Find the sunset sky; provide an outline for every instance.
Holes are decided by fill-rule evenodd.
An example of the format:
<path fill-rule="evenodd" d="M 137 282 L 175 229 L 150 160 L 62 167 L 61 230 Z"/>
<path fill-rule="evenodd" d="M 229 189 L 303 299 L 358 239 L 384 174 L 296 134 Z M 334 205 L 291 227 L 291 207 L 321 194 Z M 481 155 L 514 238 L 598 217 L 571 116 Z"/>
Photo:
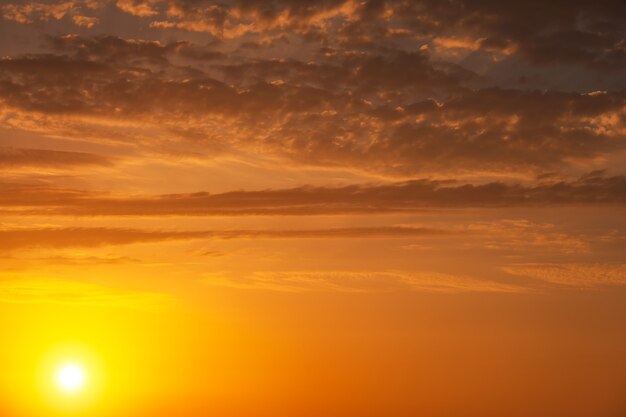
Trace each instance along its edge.
<path fill-rule="evenodd" d="M 38 0 L 0 0 L 0 415 L 8 417 L 296 417 L 622 417 L 626 415 L 626 7 L 624 0 Z"/>

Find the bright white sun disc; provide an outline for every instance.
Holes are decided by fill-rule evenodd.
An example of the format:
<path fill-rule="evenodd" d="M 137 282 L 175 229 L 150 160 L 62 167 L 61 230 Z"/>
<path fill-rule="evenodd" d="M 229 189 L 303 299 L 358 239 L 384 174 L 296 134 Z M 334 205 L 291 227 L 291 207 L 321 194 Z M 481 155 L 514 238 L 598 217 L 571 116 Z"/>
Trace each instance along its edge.
<path fill-rule="evenodd" d="M 84 386 L 86 377 L 83 368 L 76 364 L 66 364 L 59 368 L 56 376 L 56 380 L 58 385 L 63 391 L 70 392 L 75 392 L 80 390 Z"/>

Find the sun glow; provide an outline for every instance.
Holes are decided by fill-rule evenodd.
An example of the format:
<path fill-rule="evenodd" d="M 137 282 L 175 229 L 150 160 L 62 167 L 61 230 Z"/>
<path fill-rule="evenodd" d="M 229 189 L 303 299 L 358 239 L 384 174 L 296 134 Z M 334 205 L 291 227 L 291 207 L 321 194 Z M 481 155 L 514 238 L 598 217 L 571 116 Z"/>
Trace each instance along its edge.
<path fill-rule="evenodd" d="M 86 382 L 86 375 L 84 369 L 79 364 L 73 363 L 69 363 L 61 366 L 58 370 L 56 376 L 56 382 L 58 387 L 63 391 L 67 393 L 75 393 L 82 390 Z"/>

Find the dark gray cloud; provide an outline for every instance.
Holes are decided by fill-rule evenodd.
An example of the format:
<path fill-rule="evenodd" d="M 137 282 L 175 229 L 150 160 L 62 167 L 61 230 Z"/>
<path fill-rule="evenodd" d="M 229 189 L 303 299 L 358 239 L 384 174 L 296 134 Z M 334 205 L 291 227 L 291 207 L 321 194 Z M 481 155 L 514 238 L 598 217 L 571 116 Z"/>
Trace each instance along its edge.
<path fill-rule="evenodd" d="M 210 149 L 235 150 L 261 146 L 267 151 L 310 165 L 339 166 L 391 175 L 415 176 L 446 172 L 452 174 L 476 171 L 531 171 L 535 173 L 567 167 L 573 159 L 592 160 L 626 148 L 623 132 L 626 127 L 626 93 L 619 91 L 588 94 L 491 88 L 473 89 L 464 86 L 467 74 L 431 62 L 425 53 L 391 52 L 387 54 L 335 58 L 318 64 L 294 60 L 258 60 L 236 64 L 216 63 L 209 57 L 207 70 L 194 70 L 171 63 L 169 59 L 190 45 L 176 43 L 164 46 L 153 42 L 124 41 L 118 38 L 66 38 L 56 38 L 57 49 L 70 55 L 34 55 L 0 60 L 0 90 L 3 105 L 19 112 L 34 112 L 45 115 L 70 115 L 87 116 L 104 124 L 114 120 L 156 126 L 162 130 L 176 132 L 185 141 L 208 144 Z M 217 51 L 188 49 L 187 54 L 217 54 Z"/>
<path fill-rule="evenodd" d="M 93 37 L 83 37 L 76 35 L 65 35 L 61 36 L 52 36 L 48 38 L 49 43 L 56 52 L 66 54 L 77 60 L 97 61 L 111 64 L 141 66 L 147 66 L 151 65 L 156 67 L 168 64 L 170 59 L 178 57 L 187 59 L 208 61 L 226 57 L 223 53 L 210 48 L 202 48 L 185 41 L 174 41 L 166 44 L 156 41 L 125 39 L 111 35 L 104 35 Z"/>
<path fill-rule="evenodd" d="M 536 64 L 569 64 L 583 66 L 602 71 L 613 71 L 623 69 L 626 62 L 625 28 L 626 8 L 621 0 L 590 1 L 586 0 L 544 2 L 539 0 L 518 0 L 505 2 L 485 0 L 440 1 L 436 0 L 370 0 L 359 2 L 351 0 L 317 0 L 313 1 L 277 0 L 273 1 L 239 0 L 150 0 L 141 2 L 133 0 L 111 0 L 98 2 L 77 0 L 31 2 L 16 0 L 3 5 L 1 10 L 3 18 L 25 24 L 41 21 L 66 19 L 78 26 L 89 28 L 97 24 L 100 11 L 106 6 L 112 6 L 139 19 L 145 25 L 157 28 L 209 33 L 218 38 L 237 38 L 249 36 L 281 35 L 298 36 L 307 41 L 320 43 L 324 46 L 358 48 L 382 47 L 395 40 L 417 39 L 421 42 L 430 42 L 437 38 L 472 39 L 477 49 L 490 53 L 504 52 L 521 56 Z"/>
<path fill-rule="evenodd" d="M 170 0 L 89 2 L 68 0 L 38 3 L 14 2 L 2 7 L 4 18 L 26 24 L 48 19 L 61 20 L 77 16 L 96 17 L 106 9 L 149 27 L 166 30 L 159 39 L 125 39 L 114 33 L 91 36 L 71 34 L 45 37 L 46 53 L 9 56 L 0 59 L 0 108 L 6 125 L 21 127 L 20 118 L 33 118 L 56 134 L 77 138 L 97 133 L 110 139 L 133 143 L 151 153 L 167 140 L 168 146 L 205 154 L 258 151 L 306 165 L 336 168 L 404 178 L 433 176 L 454 178 L 463 175 L 495 175 L 505 172 L 527 177 L 547 171 L 578 172 L 603 166 L 593 164 L 626 149 L 626 93 L 622 84 L 607 91 L 539 91 L 523 83 L 516 89 L 494 86 L 487 71 L 467 63 L 475 59 L 492 68 L 505 61 L 523 61 L 534 71 L 550 65 L 585 68 L 600 77 L 624 68 L 625 8 L 620 1 L 526 2 L 403 0 L 251 1 Z M 191 42 L 187 32 L 212 32 L 203 46 Z M 141 134 L 109 128 L 116 123 L 145 129 Z M 55 123 L 42 123 L 44 117 L 55 117 Z"/>
<path fill-rule="evenodd" d="M 327 42 L 339 40 L 344 45 L 374 44 L 401 33 L 406 37 L 419 37 L 426 39 L 448 36 L 474 39 L 480 49 L 488 52 L 499 51 L 515 52 L 537 64 L 562 63 L 580 65 L 602 70 L 620 70 L 626 65 L 626 45 L 624 41 L 624 22 L 626 18 L 626 7 L 620 0 L 597 2 L 588 0 L 543 2 L 538 0 L 526 1 L 518 0 L 505 2 L 477 0 L 445 1 L 431 0 L 408 1 L 404 0 L 372 0 L 361 2 L 342 0 L 293 1 L 285 0 L 271 2 L 238 0 L 221 2 L 207 1 L 169 0 L 152 2 L 156 15 L 153 26 L 207 32 L 219 37 L 239 36 L 250 32 L 281 31 L 309 36 L 314 33 Z M 159 9 L 160 4 L 168 8 Z"/>

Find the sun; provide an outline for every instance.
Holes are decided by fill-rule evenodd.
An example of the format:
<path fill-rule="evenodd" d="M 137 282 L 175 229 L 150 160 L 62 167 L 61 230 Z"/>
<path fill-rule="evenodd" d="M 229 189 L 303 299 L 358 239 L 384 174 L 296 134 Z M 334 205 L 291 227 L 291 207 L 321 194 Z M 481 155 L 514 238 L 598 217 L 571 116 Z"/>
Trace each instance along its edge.
<path fill-rule="evenodd" d="M 69 393 L 75 393 L 81 391 L 84 387 L 87 381 L 87 376 L 83 367 L 77 363 L 66 363 L 59 367 L 56 373 L 56 383 L 58 388 L 64 392 Z"/>

